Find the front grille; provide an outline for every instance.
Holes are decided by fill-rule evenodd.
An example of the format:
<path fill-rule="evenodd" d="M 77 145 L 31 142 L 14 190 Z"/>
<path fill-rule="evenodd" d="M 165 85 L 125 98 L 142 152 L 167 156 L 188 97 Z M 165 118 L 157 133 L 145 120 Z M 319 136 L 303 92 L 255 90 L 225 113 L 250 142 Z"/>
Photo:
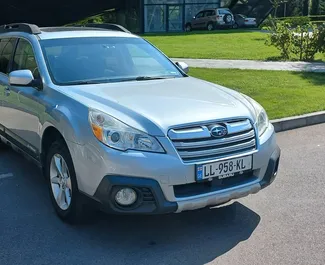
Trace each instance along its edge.
<path fill-rule="evenodd" d="M 251 123 L 248 119 L 241 119 L 243 120 L 226 121 L 182 128 L 172 129 L 169 131 L 168 135 L 183 161 L 186 162 L 194 162 L 208 160 L 239 154 L 246 152 L 252 151 L 256 149 L 256 142 L 255 131 Z M 216 138 L 211 136 L 210 129 L 216 124 L 224 126 L 227 128 L 227 135 L 222 138 Z"/>
<path fill-rule="evenodd" d="M 174 191 L 175 197 L 180 198 L 188 197 L 217 191 L 222 190 L 236 186 L 242 185 L 253 181 L 257 179 L 254 175 L 252 171 L 239 174 L 233 177 L 222 179 L 215 178 L 211 181 L 202 182 L 198 183 L 198 182 L 187 184 L 178 185 L 174 186 Z"/>

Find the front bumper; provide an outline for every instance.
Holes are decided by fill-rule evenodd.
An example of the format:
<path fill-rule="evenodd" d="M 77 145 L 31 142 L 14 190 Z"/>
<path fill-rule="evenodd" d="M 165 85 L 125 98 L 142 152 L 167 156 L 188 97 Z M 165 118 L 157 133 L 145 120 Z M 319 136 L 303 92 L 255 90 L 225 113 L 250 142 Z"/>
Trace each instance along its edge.
<path fill-rule="evenodd" d="M 101 182 L 96 192 L 94 197 L 100 204 L 100 209 L 108 213 L 131 214 L 153 214 L 176 213 L 189 210 L 193 210 L 203 208 L 210 206 L 214 206 L 223 204 L 231 200 L 242 198 L 250 194 L 254 194 L 271 184 L 274 180 L 277 174 L 280 156 L 280 150 L 278 146 L 270 158 L 266 172 L 263 178 L 258 182 L 240 187 L 233 187 L 232 190 L 223 191 L 218 193 L 207 193 L 197 198 L 181 200 L 176 202 L 167 201 L 158 182 L 152 179 L 117 176 L 105 176 Z M 119 187 L 129 187 L 135 189 L 138 194 L 139 200 L 134 207 L 120 207 L 114 200 L 114 196 L 118 188 Z"/>
<path fill-rule="evenodd" d="M 221 189 L 211 189 L 197 185 L 195 178 L 195 163 L 183 163 L 168 138 L 161 137 L 159 140 L 166 150 L 166 154 L 158 154 L 133 151 L 121 152 L 105 146 L 95 139 L 86 145 L 80 145 L 68 142 L 69 147 L 75 167 L 79 190 L 99 202 L 104 211 L 119 213 L 136 213 L 149 214 L 178 212 L 196 209 L 221 204 L 233 199 L 237 199 L 257 192 L 272 183 L 276 175 L 280 154 L 280 150 L 276 143 L 274 129 L 271 125 L 259 140 L 256 152 L 250 154 L 253 158 L 253 169 L 248 179 Z M 146 195 L 151 194 L 151 200 L 144 200 L 143 203 L 139 202 L 134 208 L 123 209 L 114 203 L 114 195 L 115 189 L 120 186 L 134 187 L 141 196 L 145 193 Z M 196 192 L 196 187 L 204 189 Z M 181 188 L 177 194 L 176 188 Z M 187 189 L 191 190 L 188 194 Z"/>

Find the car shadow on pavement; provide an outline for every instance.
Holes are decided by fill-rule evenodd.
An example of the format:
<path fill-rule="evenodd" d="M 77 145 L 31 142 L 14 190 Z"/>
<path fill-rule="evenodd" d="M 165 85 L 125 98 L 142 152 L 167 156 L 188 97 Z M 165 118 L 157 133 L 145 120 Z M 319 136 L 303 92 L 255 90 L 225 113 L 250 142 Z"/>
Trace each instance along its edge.
<path fill-rule="evenodd" d="M 166 215 L 142 216 L 108 215 L 101 213 L 95 213 L 92 217 L 92 222 L 87 224 L 74 226 L 63 223 L 55 214 L 50 202 L 46 184 L 38 168 L 10 150 L 9 152 L 1 152 L 0 166 L 7 172 L 13 173 L 14 178 L 3 180 L 0 184 L 0 206 L 1 212 L 0 227 L 2 227 L 0 247 L 4 249 L 5 256 L 0 257 L 0 264 L 105 264 L 204 264 L 213 260 L 234 248 L 240 243 L 250 238 L 260 221 L 260 215 L 238 202 L 223 207 Z"/>
<path fill-rule="evenodd" d="M 260 216 L 256 213 L 239 202 L 234 202 L 233 204 L 222 207 L 175 214 L 155 216 L 126 216 L 106 215 L 102 213 L 97 214 L 95 224 L 82 227 L 76 228 L 80 233 L 82 229 L 83 236 L 88 237 L 95 235 L 98 240 L 97 242 L 111 248 L 116 244 L 126 250 L 135 250 L 132 252 L 152 252 L 156 251 L 165 253 L 163 260 L 162 264 L 196 264 L 204 264 L 213 260 L 234 248 L 241 242 L 247 240 L 252 234 L 260 222 Z M 132 257 L 133 264 L 142 264 L 144 258 L 140 256 Z"/>

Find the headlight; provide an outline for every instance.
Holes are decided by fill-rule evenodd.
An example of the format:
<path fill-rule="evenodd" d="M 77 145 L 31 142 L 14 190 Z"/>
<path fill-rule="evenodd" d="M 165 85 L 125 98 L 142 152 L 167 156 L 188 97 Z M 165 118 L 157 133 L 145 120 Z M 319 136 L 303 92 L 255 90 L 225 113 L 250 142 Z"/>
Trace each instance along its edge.
<path fill-rule="evenodd" d="M 243 95 L 252 105 L 254 107 L 256 115 L 256 122 L 258 131 L 258 135 L 260 136 L 265 132 L 268 127 L 269 123 L 269 120 L 265 110 L 264 109 L 261 105 L 251 98 L 245 95 Z"/>
<path fill-rule="evenodd" d="M 106 114 L 96 110 L 89 110 L 89 119 L 92 130 L 97 139 L 106 145 L 116 149 L 124 151 L 132 149 L 133 150 L 145 151 L 161 153 L 165 152 L 156 138 L 153 137 L 145 133 L 135 129 L 112 117 Z"/>

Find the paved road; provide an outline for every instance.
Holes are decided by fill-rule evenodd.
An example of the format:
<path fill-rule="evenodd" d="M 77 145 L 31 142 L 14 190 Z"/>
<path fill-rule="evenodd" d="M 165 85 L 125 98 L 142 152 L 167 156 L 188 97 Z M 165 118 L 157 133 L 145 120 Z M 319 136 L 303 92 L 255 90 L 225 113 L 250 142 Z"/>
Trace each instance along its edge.
<path fill-rule="evenodd" d="M 187 63 L 191 67 L 211 68 L 228 69 L 239 69 L 262 70 L 276 70 L 291 71 L 295 71 L 302 72 L 300 71 L 310 72 L 314 72 L 325 73 L 325 63 L 321 63 L 313 62 L 315 63 L 305 62 L 283 62 L 265 61 L 243 60 L 227 60 L 205 59 L 198 59 L 176 58 L 171 59 L 175 62 L 179 62 L 181 61 Z"/>
<path fill-rule="evenodd" d="M 241 200 L 229 206 L 216 209 L 185 213 L 177 215 L 142 217 L 128 217 L 97 215 L 92 224 L 74 227 L 62 223 L 56 218 L 50 205 L 44 182 L 38 170 L 12 151 L 6 152 L 0 151 L 0 173 L 12 173 L 0 179 L 0 265 L 33 264 L 49 264 L 53 265 L 66 264 L 156 264 L 202 264 L 206 263 L 228 265 L 280 264 L 288 265 L 325 264 L 325 183 L 324 170 L 325 148 L 325 124 L 277 134 L 282 151 L 282 161 L 278 178 L 272 186 L 256 195 Z"/>

